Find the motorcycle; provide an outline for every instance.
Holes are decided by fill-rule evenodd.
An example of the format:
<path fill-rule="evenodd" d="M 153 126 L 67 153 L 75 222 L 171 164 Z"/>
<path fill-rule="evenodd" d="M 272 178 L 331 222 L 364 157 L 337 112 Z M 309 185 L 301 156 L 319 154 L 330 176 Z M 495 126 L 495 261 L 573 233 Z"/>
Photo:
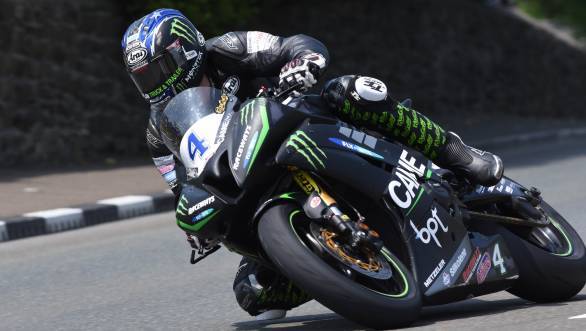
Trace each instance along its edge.
<path fill-rule="evenodd" d="M 586 281 L 586 260 L 584 243 L 570 224 L 543 200 L 539 189 L 526 187 L 505 176 L 493 187 L 475 185 L 436 165 L 417 151 L 341 121 L 324 106 L 319 96 L 291 94 L 293 88 L 282 92 L 265 90 L 256 98 L 243 102 L 214 88 L 198 87 L 183 91 L 172 100 L 161 115 L 161 131 L 164 142 L 187 166 L 190 183 L 204 188 L 214 196 L 203 201 L 197 190 L 186 184 L 177 209 L 177 218 L 198 238 L 191 262 L 196 263 L 223 246 L 234 252 L 254 259 L 283 274 L 317 301 L 342 316 L 365 326 L 379 329 L 406 326 L 416 321 L 423 305 L 443 304 L 505 290 L 521 298 L 536 302 L 567 301 L 582 289 Z M 227 206 L 221 211 L 203 207 L 218 198 Z"/>

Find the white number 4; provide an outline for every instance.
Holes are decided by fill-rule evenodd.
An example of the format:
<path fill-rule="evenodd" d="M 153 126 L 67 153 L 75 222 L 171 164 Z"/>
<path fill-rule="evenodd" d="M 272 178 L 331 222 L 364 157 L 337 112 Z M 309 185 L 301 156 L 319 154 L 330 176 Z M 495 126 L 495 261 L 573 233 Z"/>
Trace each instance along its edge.
<path fill-rule="evenodd" d="M 505 273 L 506 273 L 506 268 L 504 264 L 504 261 L 501 256 L 499 244 L 497 243 L 494 248 L 492 259 L 495 267 L 499 267 L 499 271 L 501 275 Z"/>

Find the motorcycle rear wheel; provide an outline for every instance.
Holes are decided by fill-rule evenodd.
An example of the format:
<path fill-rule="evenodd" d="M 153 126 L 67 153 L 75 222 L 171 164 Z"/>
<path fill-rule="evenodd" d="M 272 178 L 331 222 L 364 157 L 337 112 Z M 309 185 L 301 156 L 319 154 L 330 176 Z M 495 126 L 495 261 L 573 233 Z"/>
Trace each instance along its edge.
<path fill-rule="evenodd" d="M 586 282 L 586 251 L 582 239 L 569 223 L 547 203 L 542 202 L 541 207 L 550 220 L 551 224 L 543 228 L 536 227 L 526 231 L 510 231 L 506 230 L 501 233 L 506 239 L 514 259 L 519 269 L 519 279 L 509 292 L 521 298 L 535 302 L 549 302 L 562 301 L 570 299 L 580 292 Z"/>

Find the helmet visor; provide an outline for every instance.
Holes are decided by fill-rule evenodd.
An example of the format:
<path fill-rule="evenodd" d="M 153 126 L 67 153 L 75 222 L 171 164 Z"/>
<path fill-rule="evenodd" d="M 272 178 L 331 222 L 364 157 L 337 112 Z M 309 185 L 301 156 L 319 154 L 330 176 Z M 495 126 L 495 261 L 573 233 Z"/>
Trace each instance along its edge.
<path fill-rule="evenodd" d="M 152 61 L 142 66 L 132 70 L 130 73 L 131 78 L 141 93 L 146 94 L 153 91 L 162 85 L 179 67 L 185 63 L 186 58 L 183 50 L 177 39 L 177 41 L 168 47 L 167 50 Z"/>

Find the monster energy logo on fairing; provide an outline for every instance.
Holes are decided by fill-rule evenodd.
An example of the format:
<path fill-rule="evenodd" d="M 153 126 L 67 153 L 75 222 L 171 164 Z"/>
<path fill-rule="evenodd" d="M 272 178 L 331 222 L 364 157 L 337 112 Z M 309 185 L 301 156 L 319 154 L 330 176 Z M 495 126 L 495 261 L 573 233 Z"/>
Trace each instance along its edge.
<path fill-rule="evenodd" d="M 184 22 L 176 18 L 172 21 L 170 33 L 171 35 L 175 35 L 179 37 L 182 37 L 190 42 L 195 44 L 196 42 L 196 36 L 195 34 L 189 26 Z"/>
<path fill-rule="evenodd" d="M 185 204 L 189 203 L 188 202 L 188 200 L 182 195 L 177 206 L 177 211 L 176 209 L 177 214 L 185 216 L 187 216 L 188 209 L 187 208 Z"/>
<path fill-rule="evenodd" d="M 325 169 L 325 166 L 322 160 L 320 155 L 315 153 L 314 150 L 318 151 L 323 157 L 327 158 L 326 154 L 319 148 L 317 144 L 302 131 L 296 131 L 290 138 L 286 145 L 288 147 L 292 147 L 296 152 L 300 154 L 317 170 L 315 163 L 319 163 L 320 166 Z M 309 152 L 308 155 L 305 151 Z"/>
<path fill-rule="evenodd" d="M 247 104 L 240 112 L 241 121 L 241 125 L 247 125 L 249 120 L 248 117 L 250 114 L 250 119 L 252 119 L 253 114 L 252 110 L 254 107 L 256 103 L 256 100 L 253 100 L 253 101 Z"/>

